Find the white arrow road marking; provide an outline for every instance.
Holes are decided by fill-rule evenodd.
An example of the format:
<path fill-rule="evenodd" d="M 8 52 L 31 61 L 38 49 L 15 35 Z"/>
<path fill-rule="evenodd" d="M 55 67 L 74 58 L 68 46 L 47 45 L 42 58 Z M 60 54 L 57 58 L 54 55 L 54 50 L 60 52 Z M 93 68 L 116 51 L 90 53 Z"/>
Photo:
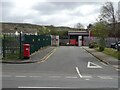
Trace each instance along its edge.
<path fill-rule="evenodd" d="M 77 66 L 76 69 L 76 70 L 80 78 L 84 77 L 81 75 L 79 70 Z"/>
<path fill-rule="evenodd" d="M 92 78 L 92 76 L 85 76 L 81 75 L 80 71 L 79 70 L 77 66 L 76 69 L 76 70 L 80 78 Z"/>
<path fill-rule="evenodd" d="M 102 68 L 102 67 L 92 62 L 88 62 L 87 67 L 88 68 Z"/>

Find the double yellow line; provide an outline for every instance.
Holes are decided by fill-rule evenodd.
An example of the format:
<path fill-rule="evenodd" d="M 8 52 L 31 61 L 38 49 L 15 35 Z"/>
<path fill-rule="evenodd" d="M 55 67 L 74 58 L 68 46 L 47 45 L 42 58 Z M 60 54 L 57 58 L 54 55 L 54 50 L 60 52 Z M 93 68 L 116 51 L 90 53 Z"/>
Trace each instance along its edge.
<path fill-rule="evenodd" d="M 37 63 L 45 62 L 47 59 L 48 61 L 48 59 L 56 50 L 56 48 L 54 49 L 49 53 L 45 56 L 39 61 Z"/>

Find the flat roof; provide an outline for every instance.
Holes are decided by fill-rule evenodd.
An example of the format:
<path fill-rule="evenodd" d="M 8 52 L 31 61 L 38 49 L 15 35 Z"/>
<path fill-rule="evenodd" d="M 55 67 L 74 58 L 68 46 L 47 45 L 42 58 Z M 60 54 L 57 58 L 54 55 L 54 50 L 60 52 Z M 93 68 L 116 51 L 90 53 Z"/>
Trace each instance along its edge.
<path fill-rule="evenodd" d="M 89 33 L 86 31 L 68 31 L 68 35 L 87 35 L 88 37 Z"/>
<path fill-rule="evenodd" d="M 73 32 L 79 33 L 86 32 L 87 34 L 87 31 L 68 31 L 68 33 L 73 33 L 71 32 L 75 33 Z"/>

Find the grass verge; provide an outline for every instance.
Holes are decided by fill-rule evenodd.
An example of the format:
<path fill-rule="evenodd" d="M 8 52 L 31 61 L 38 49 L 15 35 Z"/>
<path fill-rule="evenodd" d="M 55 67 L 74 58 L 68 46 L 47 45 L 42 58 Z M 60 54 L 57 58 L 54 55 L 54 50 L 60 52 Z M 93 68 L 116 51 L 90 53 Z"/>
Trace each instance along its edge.
<path fill-rule="evenodd" d="M 120 52 L 119 52 L 115 49 L 109 48 L 105 48 L 103 52 L 104 53 L 117 59 L 119 58 L 120 61 Z M 99 48 L 95 48 L 95 50 L 99 52 Z"/>
<path fill-rule="evenodd" d="M 106 49 L 102 52 L 113 57 L 118 58 L 118 51 L 114 49 L 110 48 L 104 48 Z"/>

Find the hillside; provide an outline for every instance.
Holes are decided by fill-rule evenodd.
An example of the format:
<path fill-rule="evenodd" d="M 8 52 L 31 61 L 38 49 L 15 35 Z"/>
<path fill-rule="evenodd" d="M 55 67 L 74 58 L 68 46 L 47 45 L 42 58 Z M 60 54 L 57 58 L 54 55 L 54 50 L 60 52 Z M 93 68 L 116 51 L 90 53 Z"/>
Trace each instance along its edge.
<path fill-rule="evenodd" d="M 78 29 L 67 27 L 57 27 L 50 25 L 52 26 L 45 26 L 32 24 L 24 23 L 0 23 L 0 29 L 3 29 L 1 30 L 3 34 L 4 33 L 15 33 L 16 31 L 21 32 L 22 31 L 24 33 L 35 33 L 40 31 L 38 30 L 45 29 L 43 28 L 50 30 L 54 30 L 52 29 L 59 31 L 63 31 L 63 30 L 67 31 L 72 30 L 78 30 Z"/>

